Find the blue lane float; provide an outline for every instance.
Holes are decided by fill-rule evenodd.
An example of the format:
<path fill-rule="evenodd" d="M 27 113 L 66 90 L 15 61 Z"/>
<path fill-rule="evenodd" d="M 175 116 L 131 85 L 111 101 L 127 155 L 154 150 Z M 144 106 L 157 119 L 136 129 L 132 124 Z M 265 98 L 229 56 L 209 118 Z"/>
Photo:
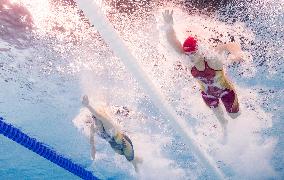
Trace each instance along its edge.
<path fill-rule="evenodd" d="M 41 156 L 55 164 L 61 167 L 79 177 L 83 179 L 90 180 L 97 180 L 98 178 L 94 176 L 91 172 L 84 169 L 84 168 L 77 164 L 73 162 L 69 159 L 64 157 L 37 140 L 37 139 L 30 137 L 17 128 L 10 124 L 6 123 L 2 117 L 0 117 L 0 134 L 2 134 L 8 138 L 14 141 L 28 149 Z"/>

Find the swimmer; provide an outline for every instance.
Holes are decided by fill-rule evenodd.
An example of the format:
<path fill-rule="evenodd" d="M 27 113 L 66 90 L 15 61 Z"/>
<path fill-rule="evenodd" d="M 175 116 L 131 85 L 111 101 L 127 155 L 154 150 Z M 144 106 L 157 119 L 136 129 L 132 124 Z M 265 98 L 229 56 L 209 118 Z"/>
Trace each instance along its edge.
<path fill-rule="evenodd" d="M 175 50 L 177 52 L 182 55 L 182 54 L 186 55 L 186 59 L 190 67 L 192 76 L 197 79 L 201 87 L 201 95 L 203 99 L 207 106 L 211 108 L 222 126 L 225 137 L 226 135 L 226 129 L 228 121 L 226 120 L 222 111 L 220 108 L 219 103 L 220 99 L 222 101 L 229 116 L 234 119 L 238 117 L 240 113 L 239 108 L 239 104 L 236 92 L 231 82 L 227 78 L 224 72 L 221 54 L 226 52 L 230 53 L 231 60 L 236 61 L 241 60 L 240 54 L 241 50 L 240 46 L 236 43 L 232 43 L 232 42 L 218 46 L 218 47 L 209 49 L 202 45 L 198 42 L 197 38 L 190 36 L 185 40 L 183 44 L 177 39 L 175 31 L 173 27 L 173 11 L 166 10 L 162 13 L 166 30 L 166 36 L 167 40 L 170 44 Z"/>
<path fill-rule="evenodd" d="M 85 95 L 83 98 L 82 103 L 92 114 L 92 120 L 90 130 L 91 155 L 92 159 L 95 159 L 96 150 L 95 145 L 95 133 L 108 142 L 112 148 L 115 152 L 121 155 L 124 155 L 127 160 L 132 163 L 134 167 L 136 172 L 138 172 L 138 163 L 142 163 L 142 159 L 134 155 L 134 150 L 133 145 L 131 141 L 128 136 L 121 132 L 116 124 L 112 122 L 112 120 L 104 107 L 99 107 L 95 109 L 89 104 L 89 101 L 88 96 Z"/>

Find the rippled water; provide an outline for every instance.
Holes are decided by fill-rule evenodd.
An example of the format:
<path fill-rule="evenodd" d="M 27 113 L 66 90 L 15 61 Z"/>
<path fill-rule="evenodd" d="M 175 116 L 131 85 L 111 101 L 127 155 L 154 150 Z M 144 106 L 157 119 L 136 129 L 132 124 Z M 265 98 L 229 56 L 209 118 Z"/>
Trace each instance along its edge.
<path fill-rule="evenodd" d="M 139 84 L 104 42 L 94 27 L 90 26 L 87 20 L 71 1 L 16 1 L 0 0 L 0 114 L 11 123 L 54 148 L 55 150 L 81 164 L 101 178 L 126 179 L 167 179 L 171 177 L 178 179 L 207 179 L 208 173 L 191 149 L 184 144 L 178 133 L 174 131 L 167 121 L 147 96 Z M 232 3 L 228 1 L 223 1 L 205 9 L 205 2 L 194 3 L 179 1 L 163 3 L 156 1 L 143 1 L 125 9 L 122 1 L 99 2 L 101 7 L 133 54 L 143 66 L 143 68 L 166 97 L 168 101 L 182 118 L 186 119 L 195 132 L 195 137 L 203 148 L 212 156 L 225 175 L 233 179 L 280 179 L 284 176 L 283 125 L 283 70 L 283 1 L 262 0 L 258 1 Z M 236 120 L 231 120 L 229 126 L 230 131 L 228 144 L 224 145 L 220 144 L 221 129 L 215 117 L 201 100 L 197 84 L 191 76 L 182 70 L 178 71 L 174 69 L 175 60 L 182 60 L 170 48 L 164 39 L 161 12 L 169 7 L 174 9 L 175 28 L 181 41 L 189 34 L 194 34 L 201 38 L 203 42 L 212 45 L 233 40 L 239 42 L 246 53 L 246 61 L 240 64 L 226 64 L 226 71 L 236 87 L 240 100 L 242 115 Z M 80 114 L 81 104 L 81 95 L 88 92 L 93 101 L 103 100 L 110 104 L 114 113 L 116 105 L 129 107 L 130 115 L 126 118 L 122 116 L 115 116 L 123 129 L 131 138 L 137 153 L 145 159 L 140 174 L 136 174 L 129 163 L 122 157 L 116 155 L 104 141 L 98 139 L 97 158 L 93 163 L 90 158 L 88 140 L 82 132 L 78 131 L 73 121 L 84 117 L 84 113 Z M 24 177 L 32 179 L 40 178 L 53 179 L 75 179 L 76 177 L 1 136 L 0 177 L 7 179 L 18 179 Z"/>

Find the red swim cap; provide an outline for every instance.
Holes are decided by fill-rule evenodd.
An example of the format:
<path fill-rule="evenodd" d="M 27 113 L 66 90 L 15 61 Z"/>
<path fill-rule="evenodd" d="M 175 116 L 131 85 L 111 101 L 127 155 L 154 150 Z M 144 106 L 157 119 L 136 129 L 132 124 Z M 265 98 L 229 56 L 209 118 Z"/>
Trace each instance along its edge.
<path fill-rule="evenodd" d="M 183 48 L 184 52 L 188 52 L 190 53 L 192 52 L 196 52 L 198 48 L 197 41 L 194 37 L 190 36 L 184 41 L 183 46 Z"/>

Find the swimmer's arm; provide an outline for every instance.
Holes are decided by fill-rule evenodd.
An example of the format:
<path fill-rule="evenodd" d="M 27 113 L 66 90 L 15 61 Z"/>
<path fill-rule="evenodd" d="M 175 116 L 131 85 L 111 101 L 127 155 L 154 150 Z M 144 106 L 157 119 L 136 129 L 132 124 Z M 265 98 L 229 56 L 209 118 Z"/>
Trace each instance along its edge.
<path fill-rule="evenodd" d="M 235 42 L 231 42 L 217 46 L 215 50 L 219 53 L 229 52 L 230 54 L 229 58 L 228 59 L 232 61 L 239 61 L 243 59 L 242 56 L 242 52 L 240 44 L 239 44 Z"/>
<path fill-rule="evenodd" d="M 217 52 L 221 53 L 226 51 L 232 53 L 236 51 L 241 51 L 241 48 L 239 44 L 235 42 L 228 42 L 230 43 L 222 44 L 216 47 Z"/>
<path fill-rule="evenodd" d="M 83 98 L 82 103 L 85 107 L 89 109 L 89 110 L 93 115 L 97 117 L 98 116 L 100 116 L 98 114 L 93 107 L 89 104 L 89 100 L 87 95 L 84 95 Z"/>
<path fill-rule="evenodd" d="M 88 96 L 86 95 L 84 96 L 83 97 L 82 104 L 87 108 L 88 108 L 90 112 L 102 122 L 106 130 L 110 129 L 114 129 L 116 133 L 117 132 L 119 131 L 119 128 L 113 124 L 111 120 L 107 114 L 106 114 L 103 116 L 96 111 L 89 103 Z"/>
<path fill-rule="evenodd" d="M 100 116 L 96 111 L 91 105 L 86 105 L 88 106 L 84 106 L 89 109 L 89 110 L 95 117 L 99 117 Z"/>
<path fill-rule="evenodd" d="M 173 16 L 173 9 L 170 13 L 169 10 L 165 10 L 163 14 L 163 17 L 165 26 L 166 38 L 167 40 L 170 44 L 175 50 L 177 53 L 181 54 L 185 53 L 183 51 L 181 42 L 178 39 L 176 35 L 176 33 L 173 27 L 173 19 L 172 14 Z"/>
<path fill-rule="evenodd" d="M 182 46 L 179 40 L 178 40 L 174 29 L 173 26 L 169 26 L 171 27 L 167 27 L 166 32 L 166 36 L 167 40 L 177 53 L 182 54 L 184 53 L 182 47 Z"/>
<path fill-rule="evenodd" d="M 95 132 L 94 123 L 91 123 L 90 132 L 90 138 L 91 152 L 91 157 L 93 161 L 95 158 L 96 153 L 95 140 Z"/>

